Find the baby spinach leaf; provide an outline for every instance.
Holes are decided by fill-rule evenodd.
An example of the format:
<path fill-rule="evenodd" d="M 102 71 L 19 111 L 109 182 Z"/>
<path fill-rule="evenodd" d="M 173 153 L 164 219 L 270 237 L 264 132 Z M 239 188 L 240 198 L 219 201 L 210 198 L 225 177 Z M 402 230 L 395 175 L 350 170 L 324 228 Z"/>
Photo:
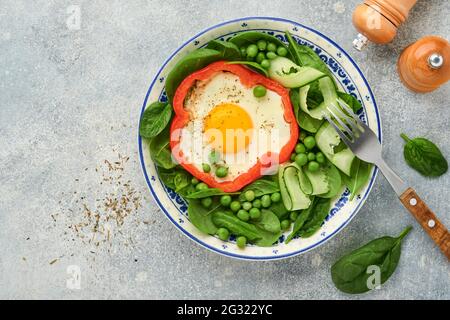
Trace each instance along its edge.
<path fill-rule="evenodd" d="M 319 230 L 323 223 L 329 212 L 331 203 L 330 199 L 324 198 L 318 198 L 314 205 L 311 211 L 307 220 L 304 224 L 300 229 L 298 233 L 301 237 L 306 238 L 311 236 Z"/>
<path fill-rule="evenodd" d="M 236 195 L 240 193 L 238 192 L 230 193 L 224 192 L 221 190 L 217 188 L 209 188 L 209 189 L 197 191 L 188 195 L 187 198 L 190 199 L 200 199 L 202 198 L 215 196 L 222 195 Z"/>
<path fill-rule="evenodd" d="M 251 44 L 256 44 L 258 40 L 264 40 L 268 42 L 271 42 L 277 45 L 277 47 L 281 46 L 287 49 L 287 46 L 279 39 L 269 34 L 255 31 L 248 31 L 246 32 L 242 32 L 228 40 L 228 41 L 233 43 L 239 47 L 246 47 Z M 289 52 L 287 58 L 292 59 L 292 58 Z"/>
<path fill-rule="evenodd" d="M 261 216 L 259 220 L 255 222 L 255 225 L 269 232 L 273 233 L 277 233 L 281 231 L 281 227 L 280 222 L 278 218 L 272 211 L 264 209 L 262 209 L 261 212 Z"/>
<path fill-rule="evenodd" d="M 342 174 L 341 176 L 344 183 L 349 189 L 351 193 L 350 200 L 352 200 L 358 193 L 367 182 L 370 178 L 371 168 L 372 170 L 372 165 L 368 163 L 358 159 L 358 164 L 351 177 L 346 176 L 348 175 Z"/>
<path fill-rule="evenodd" d="M 170 188 L 175 191 L 182 196 L 186 197 L 190 194 L 196 191 L 194 186 L 190 183 L 192 176 L 185 170 L 181 166 L 177 166 L 172 169 L 166 169 L 159 167 L 158 170 L 158 175 L 161 180 L 164 184 L 166 186 Z"/>
<path fill-rule="evenodd" d="M 241 58 L 241 54 L 239 49 L 234 43 L 222 41 L 220 40 L 213 40 L 208 43 L 206 47 L 208 49 L 212 49 L 221 52 L 221 55 L 223 59 L 228 60 L 240 60 Z"/>
<path fill-rule="evenodd" d="M 214 224 L 218 227 L 223 227 L 229 229 L 230 233 L 239 236 L 244 236 L 251 241 L 256 240 L 262 238 L 258 230 L 255 225 L 245 222 L 241 220 L 231 213 L 229 212 L 217 211 L 212 213 L 212 217 Z"/>
<path fill-rule="evenodd" d="M 208 209 L 203 206 L 199 200 L 189 200 L 188 209 L 188 217 L 190 222 L 198 229 L 203 232 L 207 234 L 213 235 L 216 233 L 217 229 L 216 225 L 213 222 L 213 214 L 218 212 L 220 209 L 220 204 L 217 202 L 213 202 L 213 205 Z"/>
<path fill-rule="evenodd" d="M 318 195 L 318 197 L 325 198 L 332 198 L 336 196 L 342 188 L 342 182 L 341 175 L 339 171 L 333 164 L 328 161 L 327 161 L 326 165 L 322 167 L 324 168 L 330 190 L 326 193 L 324 194 Z"/>
<path fill-rule="evenodd" d="M 231 64 L 238 64 L 245 65 L 251 68 L 267 77 L 269 77 L 268 71 L 265 69 L 258 63 L 250 61 L 232 61 L 228 63 Z"/>
<path fill-rule="evenodd" d="M 270 207 L 268 209 L 276 215 L 280 221 L 285 219 L 288 215 L 290 213 L 289 211 L 284 205 L 283 201 L 279 201 L 279 202 L 272 203 Z"/>
<path fill-rule="evenodd" d="M 410 166 L 425 176 L 435 177 L 444 174 L 448 169 L 448 163 L 437 146 L 429 140 L 424 138 L 420 138 L 409 139 L 406 135 L 402 133 L 401 136 L 405 141 L 406 143 L 404 147 L 404 157 L 408 165 Z"/>
<path fill-rule="evenodd" d="M 368 268 L 374 266 L 379 267 L 380 273 L 380 284 L 385 283 L 393 273 L 397 267 L 401 252 L 401 244 L 402 240 L 409 232 L 412 228 L 408 227 L 396 238 L 387 236 L 380 238 L 374 240 L 342 257 L 332 266 L 331 271 L 332 281 L 338 289 L 346 293 L 354 294 L 367 292 L 371 289 L 368 282 L 369 278 L 373 273 Z"/>
<path fill-rule="evenodd" d="M 337 92 L 338 97 L 344 101 L 353 111 L 355 113 L 357 113 L 362 107 L 361 103 L 353 96 L 350 94 L 338 91 Z"/>
<path fill-rule="evenodd" d="M 264 195 L 281 191 L 277 182 L 265 179 L 259 179 L 244 188 L 241 193 L 240 197 L 239 197 L 241 201 L 245 201 L 244 193 L 249 190 L 255 191 L 254 192 L 256 197 L 260 197 Z"/>
<path fill-rule="evenodd" d="M 175 167 L 176 163 L 172 160 L 172 156 L 169 143 L 169 139 L 170 133 L 168 127 L 158 135 L 151 140 L 149 145 L 150 153 L 151 157 L 156 164 L 156 165 L 165 169 L 170 169 Z"/>
<path fill-rule="evenodd" d="M 324 120 L 321 120 L 313 118 L 308 114 L 304 112 L 300 109 L 299 92 L 298 89 L 290 90 L 290 96 L 293 107 L 295 117 L 296 115 L 297 122 L 301 128 L 307 131 L 312 133 L 316 133 L 322 124 Z"/>
<path fill-rule="evenodd" d="M 218 60 L 222 59 L 222 53 L 216 50 L 209 49 L 205 48 L 200 48 L 186 55 L 175 65 L 166 78 L 165 87 L 169 102 L 172 102 L 175 92 L 180 83 L 189 75 L 194 72 Z"/>
<path fill-rule="evenodd" d="M 140 124 L 139 132 L 141 137 L 150 139 L 156 136 L 164 130 L 168 124 L 171 118 L 172 114 L 172 107 L 170 104 L 159 102 L 154 102 L 146 108 L 142 117 Z"/>
<path fill-rule="evenodd" d="M 283 232 L 279 231 L 274 233 L 261 228 L 261 227 L 256 226 L 258 227 L 256 227 L 259 233 L 260 237 L 260 238 L 253 242 L 257 245 L 261 247 L 268 247 L 273 246 L 274 243 L 279 239 Z"/>
<path fill-rule="evenodd" d="M 311 203 L 309 207 L 306 209 L 300 211 L 298 215 L 296 220 L 295 220 L 292 232 L 289 234 L 285 241 L 286 244 L 290 242 L 298 233 L 308 219 L 311 214 L 312 210 L 317 202 L 318 198 L 313 198 Z"/>

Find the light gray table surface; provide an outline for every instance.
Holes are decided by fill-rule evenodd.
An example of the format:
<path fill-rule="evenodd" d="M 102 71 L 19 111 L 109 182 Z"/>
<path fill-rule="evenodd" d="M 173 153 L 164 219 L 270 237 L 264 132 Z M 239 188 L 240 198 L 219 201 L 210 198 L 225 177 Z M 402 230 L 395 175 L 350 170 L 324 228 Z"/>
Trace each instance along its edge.
<path fill-rule="evenodd" d="M 164 216 L 150 196 L 139 164 L 136 141 L 137 124 L 142 103 L 151 80 L 165 59 L 187 39 L 206 28 L 219 22 L 245 16 L 274 16 L 294 20 L 323 32 L 337 42 L 354 58 L 370 83 L 378 104 L 383 124 L 384 154 L 388 163 L 417 190 L 446 225 L 450 227 L 450 173 L 435 179 L 424 178 L 407 166 L 403 160 L 401 132 L 414 136 L 425 136 L 440 146 L 443 153 L 450 159 L 450 84 L 426 95 L 414 94 L 403 87 L 396 72 L 396 61 L 402 49 L 422 36 L 433 34 L 450 38 L 449 2 L 442 0 L 420 0 L 392 43 L 385 46 L 369 45 L 364 52 L 357 53 L 350 44 L 356 33 L 351 23 L 351 13 L 359 0 L 211 1 L 177 1 L 167 0 L 145 1 L 19 1 L 3 0 L 0 4 L 0 298 L 123 299 L 141 298 L 224 299 L 450 299 L 450 264 L 401 205 L 384 178 L 380 174 L 366 203 L 351 223 L 335 237 L 317 249 L 302 255 L 276 262 L 247 262 L 224 257 L 204 249 L 181 234 Z M 330 265 L 343 254 L 378 236 L 398 234 L 407 224 L 415 227 L 405 241 L 399 267 L 389 281 L 379 290 L 359 296 L 344 295 L 335 288 L 330 278 Z M 140 208 L 132 208 L 119 228 L 113 221 L 110 233 L 90 238 L 89 228 L 95 225 L 95 217 L 88 220 L 83 204 L 92 211 L 97 201 L 109 195 L 116 196 L 127 181 Z M 116 162 L 120 154 L 124 163 L 113 182 L 109 181 L 106 160 Z M 78 31 L 74 17 L 78 9 L 81 19 Z M 79 282 L 72 280 L 72 270 L 80 275 Z"/>

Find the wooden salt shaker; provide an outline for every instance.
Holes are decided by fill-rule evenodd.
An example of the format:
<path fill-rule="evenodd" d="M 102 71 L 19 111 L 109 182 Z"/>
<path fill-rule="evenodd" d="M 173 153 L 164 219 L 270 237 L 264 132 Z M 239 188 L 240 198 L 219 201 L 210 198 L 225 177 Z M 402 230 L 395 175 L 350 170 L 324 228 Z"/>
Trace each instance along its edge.
<path fill-rule="evenodd" d="M 355 28 L 360 32 L 357 37 L 353 42 L 353 46 L 358 50 L 362 50 L 369 40 L 377 44 L 383 44 L 391 42 L 397 33 L 397 28 L 407 19 L 409 11 L 415 4 L 418 0 L 367 0 L 362 4 L 358 5 L 355 10 L 352 18 Z"/>
<path fill-rule="evenodd" d="M 400 78 L 407 88 L 415 92 L 424 93 L 432 91 L 436 89 L 450 79 L 450 45 L 448 41 L 442 38 L 435 36 L 426 36 L 404 49 L 398 61 L 397 66 Z"/>

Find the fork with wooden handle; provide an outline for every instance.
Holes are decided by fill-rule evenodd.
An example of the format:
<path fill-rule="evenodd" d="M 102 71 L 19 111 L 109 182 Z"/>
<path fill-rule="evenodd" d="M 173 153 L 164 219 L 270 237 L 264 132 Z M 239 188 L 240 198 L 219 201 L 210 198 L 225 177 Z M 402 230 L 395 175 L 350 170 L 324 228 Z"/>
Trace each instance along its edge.
<path fill-rule="evenodd" d="M 412 188 L 407 186 L 403 180 L 386 164 L 382 157 L 382 147 L 375 134 L 370 128 L 357 117 L 349 107 L 337 100 L 342 109 L 333 104 L 328 109 L 330 115 L 323 114 L 327 120 L 335 129 L 342 140 L 358 158 L 367 162 L 375 164 L 381 171 L 397 194 L 402 203 L 421 225 L 450 261 L 450 233 L 433 212 L 417 194 Z"/>

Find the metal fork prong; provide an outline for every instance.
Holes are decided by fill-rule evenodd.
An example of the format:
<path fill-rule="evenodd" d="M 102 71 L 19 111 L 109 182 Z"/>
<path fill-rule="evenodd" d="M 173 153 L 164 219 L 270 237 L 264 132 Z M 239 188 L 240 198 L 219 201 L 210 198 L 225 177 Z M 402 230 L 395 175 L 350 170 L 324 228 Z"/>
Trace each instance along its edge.
<path fill-rule="evenodd" d="M 335 119 L 343 129 L 345 131 L 346 131 L 353 141 L 355 138 L 354 134 L 351 130 L 334 112 L 332 109 L 333 108 L 328 107 L 327 109 L 330 113 Z M 342 132 L 342 129 L 339 130 Z M 345 134 L 344 131 L 343 134 Z"/>
<path fill-rule="evenodd" d="M 337 99 L 338 104 L 346 111 L 348 115 L 352 117 L 364 130 L 367 128 L 368 128 L 366 124 L 360 120 L 360 118 L 354 113 L 352 109 L 349 108 L 346 104 L 341 102 L 340 99 Z"/>
<path fill-rule="evenodd" d="M 356 136 L 358 136 L 361 131 L 362 133 L 362 131 L 353 120 L 354 120 L 353 118 L 347 115 L 338 107 L 333 104 L 332 105 L 335 109 L 334 111 L 336 112 L 339 117 L 340 115 L 340 119 L 343 120 L 345 119 L 345 122 L 351 126 L 353 134 Z"/>
<path fill-rule="evenodd" d="M 334 122 L 331 118 L 326 115 L 324 115 L 325 119 L 332 125 L 340 137 L 344 142 L 347 146 L 351 147 L 354 144 L 348 138 Z"/>

